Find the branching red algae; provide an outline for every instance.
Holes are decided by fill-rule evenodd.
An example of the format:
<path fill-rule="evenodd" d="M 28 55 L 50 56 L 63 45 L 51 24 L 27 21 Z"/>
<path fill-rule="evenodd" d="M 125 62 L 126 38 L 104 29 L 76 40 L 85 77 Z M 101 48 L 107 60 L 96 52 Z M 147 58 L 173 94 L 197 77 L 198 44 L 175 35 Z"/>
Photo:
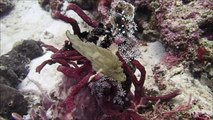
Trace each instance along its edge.
<path fill-rule="evenodd" d="M 180 94 L 179 90 L 174 91 L 166 95 L 160 96 L 144 96 L 144 87 L 143 87 L 145 79 L 146 72 L 144 67 L 136 60 L 129 62 L 134 66 L 141 72 L 141 76 L 139 81 L 134 74 L 134 71 L 130 67 L 117 52 L 117 55 L 122 63 L 122 67 L 127 77 L 125 81 L 121 83 L 113 80 L 102 74 L 98 73 L 93 70 L 91 65 L 91 61 L 89 61 L 84 57 L 79 54 L 75 49 L 71 48 L 64 48 L 59 50 L 51 56 L 55 56 L 50 60 L 46 61 L 37 68 L 37 71 L 39 71 L 43 68 L 45 64 L 50 63 L 57 62 L 61 64 L 57 70 L 63 73 L 67 77 L 76 82 L 72 85 L 71 90 L 65 100 L 61 101 L 58 107 L 63 107 L 64 105 L 64 110 L 65 114 L 64 118 L 59 119 L 69 119 L 69 114 L 73 114 L 72 118 L 77 118 L 80 116 L 75 116 L 75 113 L 82 108 L 76 108 L 76 99 L 79 94 L 83 94 L 79 91 L 85 90 L 89 93 L 86 97 L 95 97 L 95 108 L 92 108 L 94 113 L 96 109 L 101 111 L 99 118 L 92 118 L 95 116 L 91 116 L 87 119 L 96 120 L 94 119 L 101 120 L 109 120 L 116 119 L 127 120 L 131 119 L 136 120 L 142 120 L 146 118 L 139 114 L 137 108 L 138 106 L 142 106 L 145 110 L 149 101 L 156 101 L 161 100 L 159 101 L 169 100 L 175 97 Z M 86 60 L 80 68 L 76 65 L 68 66 L 69 62 L 77 63 L 73 61 L 81 60 L 82 59 Z M 125 84 L 130 86 L 132 82 L 135 87 L 134 95 L 131 90 L 130 92 L 130 87 L 125 87 Z M 103 88 L 94 89 L 99 85 L 103 83 Z M 82 116 L 86 116 L 90 113 L 84 113 L 83 111 Z M 88 104 L 83 104 L 82 102 L 82 106 L 91 106 Z M 96 76 L 93 78 L 89 78 L 93 75 Z M 72 58 L 78 56 L 76 60 Z M 102 96 L 98 95 L 98 93 L 103 94 Z M 54 50 L 56 50 L 49 46 L 48 47 Z M 124 91 L 124 94 L 119 92 Z M 90 91 L 94 91 L 95 89 L 96 93 Z M 105 91 L 112 91 L 110 92 L 103 92 Z M 63 60 L 63 63 L 59 62 Z M 57 114 L 62 114 L 61 112 Z M 103 81 L 99 83 L 99 81 Z"/>
<path fill-rule="evenodd" d="M 72 3 L 70 3 L 67 8 L 66 10 L 72 10 L 76 12 L 86 23 L 92 27 L 94 27 L 94 28 L 98 26 L 99 23 L 97 21 L 93 20 L 85 14 L 81 8 L 76 5 Z"/>

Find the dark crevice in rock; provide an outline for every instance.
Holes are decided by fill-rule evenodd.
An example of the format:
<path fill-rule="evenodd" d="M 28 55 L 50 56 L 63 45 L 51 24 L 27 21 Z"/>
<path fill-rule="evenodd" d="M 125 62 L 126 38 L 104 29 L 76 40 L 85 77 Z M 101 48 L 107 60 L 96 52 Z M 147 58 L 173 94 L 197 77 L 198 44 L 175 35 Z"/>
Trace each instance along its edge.
<path fill-rule="evenodd" d="M 141 20 L 142 19 L 144 21 L 149 21 L 151 18 L 152 14 L 152 10 L 148 8 L 150 7 L 147 6 L 142 6 L 137 8 L 135 13 L 136 15 L 135 16 L 135 20 Z"/>
<path fill-rule="evenodd" d="M 97 8 L 98 0 L 77 0 L 73 2 L 74 1 L 68 0 L 66 1 L 70 2 L 69 1 L 76 4 L 84 10 L 89 10 L 89 11 Z"/>
<path fill-rule="evenodd" d="M 203 37 L 207 37 L 207 39 L 213 41 L 213 17 L 211 17 L 207 19 L 201 22 L 200 21 L 199 27 L 202 31 L 203 29 L 203 34 L 202 35 Z"/>
<path fill-rule="evenodd" d="M 2 17 L 10 13 L 11 11 L 14 7 L 14 5 L 11 0 L 0 0 L 0 17 Z"/>
<path fill-rule="evenodd" d="M 182 4 L 188 4 L 193 0 L 182 0 Z"/>

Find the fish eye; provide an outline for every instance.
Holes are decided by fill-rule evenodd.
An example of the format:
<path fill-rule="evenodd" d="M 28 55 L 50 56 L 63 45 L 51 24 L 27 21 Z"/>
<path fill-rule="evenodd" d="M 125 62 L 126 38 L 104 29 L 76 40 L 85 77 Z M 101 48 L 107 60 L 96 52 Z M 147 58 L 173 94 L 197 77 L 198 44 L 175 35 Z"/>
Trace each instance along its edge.
<path fill-rule="evenodd" d="M 13 101 L 10 101 L 8 104 L 9 108 L 10 107 L 13 105 Z"/>

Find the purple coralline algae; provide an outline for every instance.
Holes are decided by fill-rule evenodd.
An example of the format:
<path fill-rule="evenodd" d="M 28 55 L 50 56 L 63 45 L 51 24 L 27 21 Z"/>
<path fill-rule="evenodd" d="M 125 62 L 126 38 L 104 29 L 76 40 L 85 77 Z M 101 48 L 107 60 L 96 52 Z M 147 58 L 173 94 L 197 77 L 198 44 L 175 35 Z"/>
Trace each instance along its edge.
<path fill-rule="evenodd" d="M 191 57 L 189 53 L 192 53 L 194 49 L 195 51 L 199 45 L 200 39 L 203 37 L 207 37 L 201 35 L 205 32 L 204 29 L 201 29 L 199 24 L 206 19 L 208 19 L 213 16 L 212 15 L 213 11 L 209 8 L 204 6 L 205 1 L 201 1 L 197 0 L 186 4 L 180 1 L 163 1 L 159 2 L 161 3 L 159 8 L 156 12 L 156 17 L 158 21 L 160 32 L 162 42 L 169 48 L 173 51 L 173 53 L 186 58 L 183 59 L 191 58 L 189 57 Z"/>

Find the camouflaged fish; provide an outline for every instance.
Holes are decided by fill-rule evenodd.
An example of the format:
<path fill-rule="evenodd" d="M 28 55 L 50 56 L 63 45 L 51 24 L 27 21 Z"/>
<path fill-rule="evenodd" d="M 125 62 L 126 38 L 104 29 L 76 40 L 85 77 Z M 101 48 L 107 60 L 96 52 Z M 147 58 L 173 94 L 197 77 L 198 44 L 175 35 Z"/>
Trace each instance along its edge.
<path fill-rule="evenodd" d="M 99 71 L 100 72 L 114 79 L 121 82 L 126 80 L 126 76 L 123 72 L 123 70 L 121 67 L 122 63 L 119 61 L 118 57 L 111 52 L 111 51 L 97 46 L 93 43 L 86 42 L 82 42 L 78 36 L 77 35 L 73 35 L 68 31 L 66 31 L 66 34 L 68 38 L 72 43 L 72 47 L 89 60 L 91 61 L 93 69 L 97 72 Z"/>

